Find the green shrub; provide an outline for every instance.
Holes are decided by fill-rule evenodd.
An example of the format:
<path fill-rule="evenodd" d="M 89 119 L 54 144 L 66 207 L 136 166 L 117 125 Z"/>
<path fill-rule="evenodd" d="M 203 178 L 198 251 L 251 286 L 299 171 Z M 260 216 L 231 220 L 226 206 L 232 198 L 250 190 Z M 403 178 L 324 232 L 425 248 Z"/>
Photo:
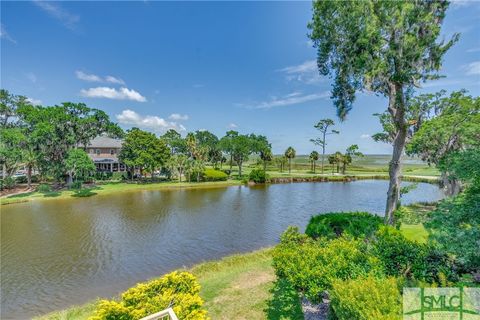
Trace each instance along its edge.
<path fill-rule="evenodd" d="M 384 226 L 378 231 L 374 243 L 373 252 L 382 262 L 386 274 L 392 276 L 401 276 L 409 279 L 413 279 L 430 282 L 440 281 L 440 278 L 445 276 L 452 280 L 456 278 L 455 265 L 448 258 L 446 254 L 427 245 L 408 240 L 403 236 L 401 232 L 391 227 Z"/>
<path fill-rule="evenodd" d="M 334 238 L 344 234 L 348 234 L 356 238 L 361 237 L 370 236 L 374 234 L 382 223 L 382 219 L 379 217 L 366 212 L 340 212 L 338 213 L 329 213 L 313 216 L 307 226 L 305 233 L 311 237 L 316 238 L 321 237 Z"/>
<path fill-rule="evenodd" d="M 273 250 L 273 263 L 277 276 L 287 279 L 296 289 L 302 291 L 311 301 L 318 301 L 322 292 L 331 288 L 332 282 L 336 279 L 351 279 L 365 276 L 369 273 L 383 275 L 380 261 L 368 253 L 367 244 L 361 240 L 348 239 L 343 237 L 328 241 L 325 237 L 315 240 L 299 233 L 297 228 L 289 228 L 282 236 L 281 243 Z"/>
<path fill-rule="evenodd" d="M 39 185 L 38 185 L 36 190 L 38 191 L 36 192 L 44 193 L 48 193 L 52 191 L 52 189 L 50 185 L 46 184 L 41 184 Z"/>
<path fill-rule="evenodd" d="M 203 175 L 203 179 L 206 181 L 226 181 L 228 177 L 228 175 L 222 171 L 209 168 L 208 168 L 204 170 Z"/>
<path fill-rule="evenodd" d="M 266 183 L 268 179 L 268 176 L 264 170 L 260 169 L 254 169 L 250 172 L 249 176 L 249 180 L 254 182 L 257 183 Z"/>
<path fill-rule="evenodd" d="M 81 181 L 74 181 L 74 183 L 73 181 L 69 187 L 69 189 L 74 190 L 78 190 L 82 189 L 83 182 Z"/>
<path fill-rule="evenodd" d="M 429 233 L 429 243 L 439 247 L 442 250 L 448 253 L 451 257 L 455 259 L 462 272 L 466 273 L 471 272 L 480 272 L 480 187 L 480 183 L 474 181 L 464 193 L 452 198 L 448 198 L 440 202 L 436 209 L 428 214 L 428 221 L 424 224 Z"/>
<path fill-rule="evenodd" d="M 123 180 L 127 179 L 127 173 L 125 172 L 113 172 L 112 177 L 111 175 L 111 180 Z"/>
<path fill-rule="evenodd" d="M 387 320 L 401 319 L 402 308 L 401 301 L 401 295 L 395 278 L 388 278 L 380 279 L 370 276 L 362 279 L 346 280 L 335 280 L 329 293 L 330 299 L 330 315 L 332 319 L 345 320 L 374 320 L 378 319 Z"/>
<path fill-rule="evenodd" d="M 7 177 L 9 178 L 1 179 L 0 180 L 0 190 L 9 189 L 10 189 L 14 188 L 16 184 L 16 180 L 12 177 Z"/>
<path fill-rule="evenodd" d="M 158 279 L 139 284 L 123 293 L 120 301 L 113 301 L 103 300 L 99 302 L 94 315 L 90 320 L 114 320 L 112 319 L 131 320 L 140 319 L 147 316 L 168 308 L 172 302 L 173 310 L 179 319 L 194 320 L 198 320 L 207 319 L 206 311 L 202 309 L 203 301 L 199 294 L 200 290 L 200 286 L 194 276 L 187 272 L 173 272 Z"/>

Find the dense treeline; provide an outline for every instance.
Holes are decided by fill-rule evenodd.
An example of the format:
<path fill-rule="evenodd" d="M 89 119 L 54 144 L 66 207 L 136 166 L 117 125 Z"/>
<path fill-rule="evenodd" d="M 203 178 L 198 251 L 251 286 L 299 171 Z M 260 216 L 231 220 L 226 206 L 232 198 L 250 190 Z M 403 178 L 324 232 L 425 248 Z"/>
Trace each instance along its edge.
<path fill-rule="evenodd" d="M 116 124 L 111 121 L 106 113 L 100 110 L 87 107 L 85 104 L 68 102 L 53 106 L 33 106 L 26 97 L 12 94 L 2 89 L 0 93 L 0 162 L 2 166 L 2 188 L 14 184 L 13 176 L 21 167 L 25 167 L 29 187 L 32 179 L 32 171 L 36 171 L 40 180 L 53 180 L 56 184 L 70 183 L 74 180 L 84 180 L 93 175 L 95 171 L 95 166 L 84 150 L 92 139 L 100 135 L 107 135 L 114 138 L 123 138 L 124 142 L 119 155 L 120 160 L 126 165 L 131 179 L 137 173 L 142 176 L 146 174 L 154 175 L 160 173 L 170 178 L 177 177 L 180 181 L 184 175 L 190 180 L 198 181 L 203 178 L 207 180 L 224 179 L 227 175 L 214 171 L 209 171 L 210 176 L 204 177 L 206 165 L 221 169 L 224 163 L 228 163 L 230 168 L 226 173 L 231 174 L 233 164 L 238 166 L 239 176 L 242 176 L 242 167 L 252 154 L 258 154 L 265 164 L 273 159 L 271 145 L 265 136 L 252 134 L 245 135 L 235 131 L 229 131 L 220 139 L 209 131 L 190 132 L 184 138 L 173 129 L 158 137 L 153 133 L 133 128 L 125 132 Z"/>

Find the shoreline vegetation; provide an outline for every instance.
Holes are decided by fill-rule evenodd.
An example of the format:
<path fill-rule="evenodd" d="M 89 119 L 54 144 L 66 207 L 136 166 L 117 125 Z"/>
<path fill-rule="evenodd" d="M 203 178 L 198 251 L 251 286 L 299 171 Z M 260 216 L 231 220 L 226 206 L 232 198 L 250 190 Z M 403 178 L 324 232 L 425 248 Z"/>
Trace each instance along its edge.
<path fill-rule="evenodd" d="M 150 181 L 140 182 L 118 181 L 99 181 L 98 183 L 87 186 L 79 190 L 62 189 L 45 192 L 25 190 L 24 192 L 4 195 L 0 197 L 0 205 L 8 205 L 41 200 L 66 199 L 88 197 L 96 195 L 106 195 L 121 192 L 136 191 L 180 189 L 204 188 L 233 186 L 245 184 L 245 181 L 237 179 L 230 179 L 225 181 L 188 182 L 168 181 Z M 273 173 L 269 173 L 269 184 L 304 182 L 349 182 L 359 180 L 388 180 L 388 174 L 377 173 L 373 173 L 326 175 L 302 173 L 282 174 L 277 172 Z M 415 175 L 404 175 L 402 181 L 411 182 L 438 183 L 441 181 L 438 176 Z"/>
<path fill-rule="evenodd" d="M 273 248 L 263 248 L 251 252 L 235 254 L 215 260 L 200 263 L 179 271 L 188 271 L 195 275 L 201 287 L 200 293 L 209 316 L 213 319 L 303 319 L 302 302 L 299 293 L 284 281 L 276 278 L 272 261 L 272 254 Z M 73 306 L 60 311 L 56 311 L 34 318 L 34 320 L 86 320 L 93 315 L 98 299 L 79 306 Z M 406 238 L 421 243 L 425 243 L 428 235 L 423 225 L 419 224 L 402 224 L 400 229 Z M 407 206 L 413 210 L 419 211 L 432 207 L 432 204 L 425 205 L 419 204 Z"/>

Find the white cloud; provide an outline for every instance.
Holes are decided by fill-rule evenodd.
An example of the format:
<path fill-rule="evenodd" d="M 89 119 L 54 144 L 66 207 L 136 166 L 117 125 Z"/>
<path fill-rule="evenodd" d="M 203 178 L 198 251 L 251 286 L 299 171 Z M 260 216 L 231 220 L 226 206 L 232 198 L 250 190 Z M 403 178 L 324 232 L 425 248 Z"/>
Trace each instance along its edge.
<path fill-rule="evenodd" d="M 459 8 L 466 7 L 470 5 L 475 3 L 477 1 L 469 0 L 451 0 L 451 5 L 452 3 L 453 8 Z"/>
<path fill-rule="evenodd" d="M 96 88 L 82 89 L 80 93 L 83 97 L 98 98 L 102 98 L 122 100 L 131 100 L 141 102 L 147 101 L 145 97 L 135 90 L 122 87 L 118 90 L 114 88 L 106 87 L 94 87 Z"/>
<path fill-rule="evenodd" d="M 103 82 L 108 83 L 125 85 L 125 83 L 122 79 L 111 76 L 102 77 L 94 74 L 88 74 L 82 71 L 78 70 L 75 73 L 78 79 L 90 82 Z"/>
<path fill-rule="evenodd" d="M 319 93 L 304 95 L 296 92 L 279 98 L 277 97 L 273 97 L 268 101 L 266 101 L 251 105 L 248 105 L 247 108 L 258 109 L 268 109 L 274 107 L 293 105 L 315 100 L 326 98 L 330 97 L 330 92 L 326 91 L 328 92 Z"/>
<path fill-rule="evenodd" d="M 308 84 L 318 83 L 322 80 L 318 72 L 317 63 L 315 60 L 308 60 L 303 63 L 299 65 L 290 66 L 277 70 L 286 74 L 286 79 L 290 81 L 294 80 Z"/>
<path fill-rule="evenodd" d="M 476 47 L 478 48 L 472 48 L 467 50 L 466 52 L 469 53 L 480 52 L 480 47 Z"/>
<path fill-rule="evenodd" d="M 27 100 L 30 104 L 35 105 L 41 105 L 42 103 L 42 101 L 37 99 L 31 98 L 27 98 Z"/>
<path fill-rule="evenodd" d="M 171 122 L 157 116 L 150 116 L 152 115 L 142 116 L 134 111 L 129 109 L 125 109 L 127 110 L 123 110 L 121 114 L 116 115 L 116 119 L 120 124 L 129 125 L 137 127 L 155 132 L 160 133 L 164 132 L 170 129 L 173 129 L 177 131 L 186 131 L 186 128 L 182 125 L 175 122 Z"/>
<path fill-rule="evenodd" d="M 32 83 L 36 83 L 37 82 L 37 78 L 35 74 L 32 72 L 30 72 L 26 74 L 27 79 L 31 81 Z"/>
<path fill-rule="evenodd" d="M 367 139 L 371 137 L 371 135 L 369 134 L 363 134 L 359 137 L 362 139 Z"/>
<path fill-rule="evenodd" d="M 238 125 L 234 123 L 229 123 L 231 124 L 228 124 L 227 128 L 230 129 L 234 129 L 238 128 Z"/>
<path fill-rule="evenodd" d="M 105 79 L 105 81 L 110 83 L 117 84 L 125 85 L 125 83 L 122 79 L 111 76 L 106 76 Z"/>
<path fill-rule="evenodd" d="M 480 61 L 476 61 L 471 63 L 466 66 L 467 74 L 468 75 L 480 75 Z"/>
<path fill-rule="evenodd" d="M 94 74 L 89 74 L 85 73 L 82 71 L 76 71 L 75 73 L 78 79 L 90 82 L 103 82 L 103 79 L 100 77 Z"/>
<path fill-rule="evenodd" d="M 15 44 L 17 44 L 16 40 L 15 40 L 10 36 L 5 27 L 3 24 L 0 24 L 0 38 L 11 42 Z"/>
<path fill-rule="evenodd" d="M 185 114 L 186 115 L 182 115 L 177 113 L 172 113 L 174 114 L 171 114 L 168 118 L 172 120 L 188 120 L 189 118 L 189 116 Z"/>
<path fill-rule="evenodd" d="M 52 17 L 56 19 L 62 23 L 66 27 L 71 30 L 75 31 L 77 29 L 77 25 L 81 18 L 77 15 L 72 14 L 60 6 L 56 3 L 37 0 L 34 0 L 33 3 L 43 10 Z"/>

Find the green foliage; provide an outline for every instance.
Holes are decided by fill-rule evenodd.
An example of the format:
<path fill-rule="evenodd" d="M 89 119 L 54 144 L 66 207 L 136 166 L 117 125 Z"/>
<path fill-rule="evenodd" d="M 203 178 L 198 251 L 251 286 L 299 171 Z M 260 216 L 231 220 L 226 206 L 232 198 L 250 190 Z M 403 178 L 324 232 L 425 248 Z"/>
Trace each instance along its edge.
<path fill-rule="evenodd" d="M 257 183 L 266 183 L 268 179 L 268 176 L 264 170 L 260 169 L 253 169 L 249 174 L 249 180 L 254 182 Z"/>
<path fill-rule="evenodd" d="M 4 179 L 0 179 L 0 190 L 9 189 L 10 189 L 14 188 L 16 184 L 16 180 L 12 177 L 7 177 Z"/>
<path fill-rule="evenodd" d="M 86 146 L 92 138 L 104 133 L 108 133 L 117 136 L 122 134 L 122 130 L 116 125 L 110 122 L 107 114 L 101 110 L 89 108 L 84 103 L 73 103 L 67 102 L 60 105 L 48 107 L 26 105 L 22 105 L 18 107 L 16 114 L 19 120 L 18 125 L 23 131 L 27 139 L 24 146 L 24 151 L 33 151 L 36 167 L 42 176 L 52 176 L 58 181 L 63 178 L 66 172 L 65 161 L 70 150 L 79 146 Z"/>
<path fill-rule="evenodd" d="M 396 278 L 377 278 L 371 277 L 362 278 L 351 280 L 335 280 L 329 294 L 330 300 L 331 319 L 342 320 L 373 320 L 377 319 L 388 320 L 400 320 L 402 312 L 401 296 Z"/>
<path fill-rule="evenodd" d="M 99 302 L 94 316 L 89 319 L 94 320 L 113 320 L 111 319 L 132 320 L 139 319 L 168 308 L 173 303 L 173 309 L 179 319 L 196 320 L 207 319 L 206 311 L 202 309 L 203 301 L 199 296 L 200 286 L 194 276 L 187 272 L 173 272 L 158 279 L 148 282 L 139 284 L 123 293 L 120 301 L 113 301 L 103 300 Z"/>
<path fill-rule="evenodd" d="M 474 181 L 465 192 L 453 198 L 448 198 L 440 202 L 435 210 L 429 213 L 428 217 L 428 221 L 424 224 L 430 235 L 429 242 L 434 245 L 445 251 L 456 260 L 463 272 L 479 271 L 480 261 L 480 230 L 480 183 Z"/>
<path fill-rule="evenodd" d="M 37 192 L 43 193 L 47 193 L 52 192 L 52 189 L 50 185 L 46 184 L 40 184 L 39 186 L 38 184 L 36 191 L 37 189 Z"/>
<path fill-rule="evenodd" d="M 407 146 L 407 153 L 411 155 L 415 155 L 419 156 L 430 164 L 439 165 L 450 153 L 459 151 L 469 148 L 480 147 L 480 98 L 466 95 L 465 91 L 452 92 L 450 96 L 439 99 L 437 97 L 433 98 L 427 102 L 436 112 L 436 116 L 424 122 L 415 134 L 410 142 Z M 439 168 L 444 172 L 448 172 L 448 166 L 440 165 Z"/>
<path fill-rule="evenodd" d="M 228 175 L 222 171 L 217 170 L 209 168 L 208 168 L 204 170 L 203 175 L 203 179 L 206 181 L 226 181 L 228 177 Z"/>
<path fill-rule="evenodd" d="M 454 266 L 445 254 L 427 245 L 408 240 L 397 230 L 391 227 L 383 227 L 377 232 L 374 244 L 373 253 L 381 260 L 386 274 L 392 276 L 397 276 L 424 281 L 431 283 L 439 280 L 442 277 L 447 275 L 450 280 L 456 277 Z"/>
<path fill-rule="evenodd" d="M 364 241 L 344 238 L 343 237 L 328 241 L 324 239 L 314 240 L 298 233 L 298 229 L 290 228 L 282 235 L 281 243 L 273 250 L 273 263 L 277 276 L 287 279 L 296 289 L 302 291 L 307 297 L 313 301 L 318 301 L 322 292 L 331 288 L 332 282 L 336 279 L 351 279 L 366 276 L 369 272 L 381 276 L 382 270 L 379 260 L 368 253 L 367 246 Z"/>
<path fill-rule="evenodd" d="M 379 217 L 366 212 L 340 212 L 338 213 L 329 213 L 321 214 L 311 217 L 306 229 L 305 233 L 312 238 L 325 237 L 331 239 L 344 235 L 350 235 L 356 238 L 361 237 L 368 237 L 374 234 L 382 223 L 382 219 Z"/>
<path fill-rule="evenodd" d="M 149 172 L 152 173 L 157 169 L 165 164 L 169 158 L 171 152 L 163 140 L 158 138 L 152 133 L 141 130 L 137 128 L 133 128 L 127 132 L 127 133 L 118 158 L 126 165 L 131 168 L 136 167 Z"/>
<path fill-rule="evenodd" d="M 67 156 L 65 160 L 65 168 L 70 176 L 76 179 L 80 177 L 81 178 L 87 178 L 93 175 L 96 169 L 95 165 L 93 161 L 84 150 L 76 148 L 68 151 Z"/>
<path fill-rule="evenodd" d="M 82 189 L 82 185 L 83 185 L 82 181 L 77 181 L 73 182 L 70 186 L 69 189 L 75 190 L 79 190 Z"/>

